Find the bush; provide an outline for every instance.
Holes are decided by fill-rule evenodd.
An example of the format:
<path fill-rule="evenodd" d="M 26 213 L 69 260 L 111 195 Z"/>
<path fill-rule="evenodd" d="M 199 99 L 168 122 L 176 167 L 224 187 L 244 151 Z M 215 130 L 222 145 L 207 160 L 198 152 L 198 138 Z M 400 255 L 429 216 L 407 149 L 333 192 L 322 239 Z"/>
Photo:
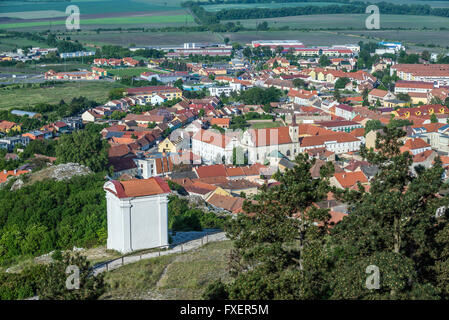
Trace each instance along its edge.
<path fill-rule="evenodd" d="M 226 289 L 226 285 L 220 280 L 218 280 L 208 285 L 203 294 L 202 297 L 205 300 L 227 300 L 229 297 L 228 293 Z"/>

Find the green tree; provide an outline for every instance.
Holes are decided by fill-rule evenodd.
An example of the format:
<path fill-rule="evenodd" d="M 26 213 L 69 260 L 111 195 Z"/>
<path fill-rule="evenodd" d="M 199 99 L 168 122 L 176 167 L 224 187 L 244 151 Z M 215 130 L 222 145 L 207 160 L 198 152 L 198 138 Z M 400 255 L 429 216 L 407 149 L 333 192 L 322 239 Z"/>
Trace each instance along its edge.
<path fill-rule="evenodd" d="M 347 84 L 351 82 L 349 78 L 345 77 L 341 77 L 340 79 L 339 77 L 335 83 L 334 89 L 344 89 Z"/>
<path fill-rule="evenodd" d="M 359 191 L 334 190 L 335 194 L 349 204 L 350 214 L 331 231 L 335 242 L 334 253 L 335 266 L 332 276 L 332 298 L 343 299 L 433 299 L 439 297 L 433 270 L 438 249 L 435 243 L 435 235 L 440 227 L 435 220 L 435 210 L 442 201 L 437 196 L 443 185 L 442 178 L 443 169 L 438 157 L 434 166 L 428 169 L 422 167 L 416 168 L 417 173 L 413 174 L 410 168 L 413 162 L 412 157 L 408 152 L 402 153 L 400 140 L 406 133 L 399 128 L 383 127 L 383 134 L 377 136 L 376 151 L 362 147 L 361 155 L 380 170 L 371 181 L 369 193 L 359 184 Z M 379 267 L 381 280 L 379 290 L 370 290 L 364 285 L 367 275 L 363 273 L 370 264 Z"/>
<path fill-rule="evenodd" d="M 330 65 L 331 63 L 331 62 L 328 56 L 324 55 L 321 55 L 320 60 L 319 58 L 319 63 L 321 67 L 325 67 Z"/>
<path fill-rule="evenodd" d="M 383 128 L 383 126 L 380 120 L 370 120 L 366 122 L 365 129 L 365 135 L 369 132 L 373 130 L 377 130 Z"/>
<path fill-rule="evenodd" d="M 122 94 L 124 93 L 126 89 L 122 88 L 115 88 L 110 90 L 108 96 L 109 100 L 114 100 L 123 98 L 124 95 Z"/>
<path fill-rule="evenodd" d="M 297 88 L 300 88 L 305 86 L 305 81 L 302 79 L 296 78 L 298 79 L 294 79 L 293 81 L 293 85 Z"/>
<path fill-rule="evenodd" d="M 66 253 L 61 261 L 56 261 L 50 264 L 45 270 L 41 285 L 38 291 L 39 298 L 42 300 L 94 300 L 101 296 L 105 291 L 107 287 L 104 281 L 104 272 L 93 277 L 90 264 L 85 257 L 77 253 L 74 254 Z M 67 278 L 70 274 L 65 273 L 69 266 L 73 266 L 79 269 L 79 289 L 68 289 L 66 285 Z"/>
<path fill-rule="evenodd" d="M 434 113 L 433 113 L 430 118 L 432 124 L 433 123 L 437 123 L 439 122 L 438 119 Z"/>
<path fill-rule="evenodd" d="M 101 140 L 101 135 L 84 130 L 80 131 L 77 131 L 71 134 L 63 135 L 60 139 L 56 148 L 57 163 L 65 163 L 72 162 L 82 164 L 87 166 L 92 170 L 96 172 L 107 170 L 109 145 L 106 140 Z"/>
<path fill-rule="evenodd" d="M 323 179 L 313 179 L 309 171 L 316 162 L 301 154 L 295 160 L 296 166 L 276 176 L 280 184 L 269 189 L 264 185 L 260 194 L 253 201 L 245 201 L 244 208 L 246 214 L 239 214 L 236 219 L 232 219 L 227 228 L 228 237 L 234 241 L 234 248 L 231 253 L 230 268 L 234 280 L 229 286 L 229 295 L 231 299 L 306 299 L 324 295 L 326 290 L 326 283 L 323 279 L 322 268 L 317 269 L 311 258 L 321 254 L 316 250 L 323 245 L 322 241 L 326 238 L 327 222 L 330 216 L 328 210 L 318 209 L 312 204 L 322 200 L 326 197 L 329 186 L 327 177 L 331 174 L 333 167 L 328 164 L 322 169 Z M 324 227 L 317 226 L 314 222 L 324 222 Z"/>

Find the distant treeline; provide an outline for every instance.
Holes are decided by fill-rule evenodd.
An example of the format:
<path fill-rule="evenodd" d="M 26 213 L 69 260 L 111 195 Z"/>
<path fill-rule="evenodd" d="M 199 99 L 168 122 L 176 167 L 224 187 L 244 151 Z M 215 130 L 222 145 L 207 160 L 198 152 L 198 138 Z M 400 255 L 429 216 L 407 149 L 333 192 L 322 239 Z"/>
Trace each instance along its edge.
<path fill-rule="evenodd" d="M 272 18 L 279 17 L 303 15 L 328 14 L 365 14 L 366 4 L 353 3 L 349 5 L 307 6 L 301 7 L 275 8 L 271 9 L 263 8 L 237 9 L 224 9 L 214 14 L 220 20 L 249 19 Z M 376 4 L 379 8 L 381 14 L 417 15 L 449 17 L 449 8 L 432 8 L 428 5 L 399 5 L 383 2 Z"/>
<path fill-rule="evenodd" d="M 327 14 L 366 14 L 366 7 L 373 3 L 357 1 L 355 2 L 339 1 L 329 1 L 332 2 L 345 3 L 345 5 L 331 4 L 333 5 L 320 6 L 312 5 L 297 7 L 275 8 L 254 8 L 232 9 L 224 9 L 217 12 L 209 12 L 202 7 L 202 5 L 219 3 L 224 4 L 243 3 L 242 1 L 232 0 L 228 1 L 220 0 L 217 2 L 206 3 L 189 1 L 182 4 L 184 6 L 189 8 L 195 16 L 196 22 L 205 25 L 214 25 L 219 24 L 221 20 L 250 19 L 273 18 L 280 17 L 304 15 Z M 380 3 L 375 3 L 379 8 L 381 14 L 390 14 L 436 16 L 449 17 L 449 8 L 433 8 L 429 5 L 402 5 L 382 2 Z M 244 3 L 265 3 L 269 0 L 248 0 Z M 275 0 L 275 2 L 285 2 L 285 0 Z"/>
<path fill-rule="evenodd" d="M 269 3 L 305 3 L 310 2 L 317 3 L 315 2 L 334 3 L 357 3 L 360 1 L 342 0 L 216 0 L 212 1 L 187 1 L 182 3 L 181 6 L 187 7 L 193 4 L 202 5 L 200 6 L 207 5 L 230 4 L 246 4 Z M 428 0 L 431 1 L 433 0 Z"/>

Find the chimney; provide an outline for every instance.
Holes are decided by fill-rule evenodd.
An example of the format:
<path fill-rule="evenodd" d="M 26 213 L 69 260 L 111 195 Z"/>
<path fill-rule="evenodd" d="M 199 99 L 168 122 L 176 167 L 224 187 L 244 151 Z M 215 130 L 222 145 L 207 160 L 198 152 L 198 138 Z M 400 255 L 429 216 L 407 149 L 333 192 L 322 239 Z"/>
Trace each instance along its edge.
<path fill-rule="evenodd" d="M 18 174 L 17 173 L 17 169 L 14 170 L 14 175 Z"/>
<path fill-rule="evenodd" d="M 6 174 L 7 172 L 7 170 L 3 170 L 3 173 Z"/>

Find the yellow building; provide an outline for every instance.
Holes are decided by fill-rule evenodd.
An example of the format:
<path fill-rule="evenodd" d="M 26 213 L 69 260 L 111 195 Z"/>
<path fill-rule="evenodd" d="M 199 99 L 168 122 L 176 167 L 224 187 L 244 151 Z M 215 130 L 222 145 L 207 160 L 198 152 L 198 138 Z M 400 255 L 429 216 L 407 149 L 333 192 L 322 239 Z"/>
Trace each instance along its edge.
<path fill-rule="evenodd" d="M 5 121 L 0 121 L 0 132 L 10 133 L 8 132 L 12 131 L 10 130 L 20 132 L 21 130 L 21 125 L 16 123 L 4 120 Z"/>
<path fill-rule="evenodd" d="M 158 152 L 163 153 L 175 153 L 177 150 L 176 146 L 168 137 L 166 138 L 158 144 Z"/>

